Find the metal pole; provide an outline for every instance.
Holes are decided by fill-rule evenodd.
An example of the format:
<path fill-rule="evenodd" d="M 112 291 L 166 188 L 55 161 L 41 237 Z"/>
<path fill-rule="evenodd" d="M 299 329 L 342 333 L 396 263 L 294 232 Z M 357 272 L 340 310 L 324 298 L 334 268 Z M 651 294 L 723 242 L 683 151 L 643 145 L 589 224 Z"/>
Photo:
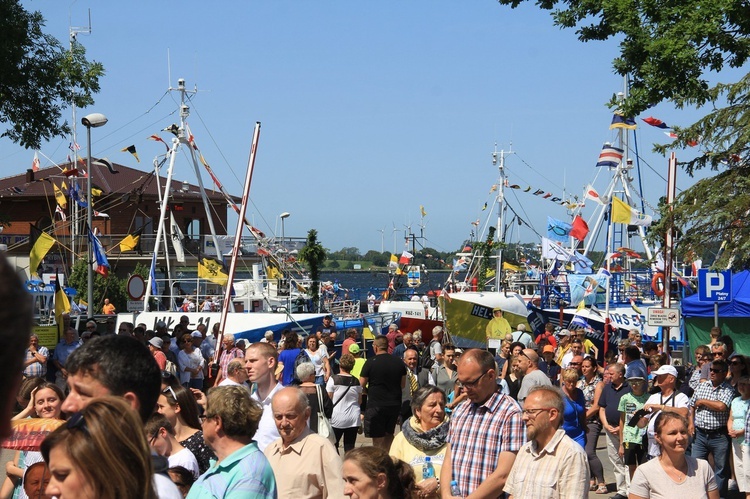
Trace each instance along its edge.
<path fill-rule="evenodd" d="M 92 190 L 91 183 L 92 172 L 91 165 L 91 126 L 87 126 L 87 214 L 87 218 L 88 230 L 93 232 L 92 225 L 92 209 L 91 194 Z M 87 316 L 89 320 L 93 317 L 93 269 L 92 265 L 93 255 L 91 239 L 88 240 L 87 277 L 87 298 L 88 302 L 87 309 Z"/>

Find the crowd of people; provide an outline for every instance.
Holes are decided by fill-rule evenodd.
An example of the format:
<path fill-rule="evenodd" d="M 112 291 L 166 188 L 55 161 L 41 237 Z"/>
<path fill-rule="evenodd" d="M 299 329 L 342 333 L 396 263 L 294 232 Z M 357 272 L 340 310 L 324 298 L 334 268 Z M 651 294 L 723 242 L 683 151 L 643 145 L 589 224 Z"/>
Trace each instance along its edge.
<path fill-rule="evenodd" d="M 10 418 L 23 421 L 33 418 L 50 421 L 49 434 L 37 451 L 19 451 L 8 464 L 0 497 L 146 498 L 275 497 L 385 499 L 510 497 L 519 498 L 577 498 L 608 493 L 602 465 L 595 450 L 603 432 L 615 477 L 615 498 L 725 497 L 730 486 L 749 493 L 750 451 L 744 441 L 750 404 L 750 375 L 746 358 L 733 352 L 731 340 L 714 333 L 711 344 L 697 347 L 694 370 L 676 369 L 667 353 L 644 341 L 635 330 L 599 366 L 596 349 L 584 332 L 548 327 L 538 336 L 521 328 L 508 332 L 500 309 L 494 311 L 488 338 L 500 341 L 497 350 L 456 348 L 440 326 L 425 334 L 420 331 L 402 333 L 395 324 L 372 342 L 373 355 L 366 359 L 355 332 L 345 331 L 340 353 L 337 348 L 335 324 L 327 317 L 320 331 L 306 338 L 288 331 L 276 342 L 273 333 L 253 344 L 198 326 L 192 331 L 186 319 L 169 330 L 162 322 L 153 329 L 122 322 L 115 334 L 80 334 L 70 326 L 51 355 L 32 335 L 29 299 L 7 262 L 0 257 L 0 319 L 5 319 L 0 360 L 6 382 L 0 388 L 0 437 L 11 435 Z M 372 440 L 372 445 L 356 447 L 359 433 Z M 218 365 L 211 364 L 218 347 Z"/>

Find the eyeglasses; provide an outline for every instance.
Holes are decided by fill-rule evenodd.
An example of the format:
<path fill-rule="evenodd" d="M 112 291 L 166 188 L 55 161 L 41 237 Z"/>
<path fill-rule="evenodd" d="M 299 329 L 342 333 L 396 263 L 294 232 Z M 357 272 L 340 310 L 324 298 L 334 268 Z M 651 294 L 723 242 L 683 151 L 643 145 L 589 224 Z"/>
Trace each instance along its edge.
<path fill-rule="evenodd" d="M 535 409 L 526 409 L 522 410 L 522 414 L 523 416 L 527 416 L 531 418 L 534 418 L 538 416 L 538 414 L 544 411 L 548 411 L 552 409 L 553 408 L 539 408 Z"/>
<path fill-rule="evenodd" d="M 175 392 L 174 391 L 171 386 L 167 386 L 162 392 L 162 394 L 170 393 L 174 399 L 176 401 L 177 401 L 177 397 Z"/>
<path fill-rule="evenodd" d="M 727 371 L 723 369 L 718 369 L 710 368 L 709 371 L 715 373 L 724 373 Z"/>
<path fill-rule="evenodd" d="M 580 362 L 569 362 L 568 366 L 579 366 L 583 364 Z"/>
<path fill-rule="evenodd" d="M 482 374 L 474 380 L 472 381 L 463 382 L 459 380 L 457 383 L 460 387 L 467 388 L 472 388 L 476 387 L 479 382 L 489 371 L 489 369 L 485 371 Z"/>
<path fill-rule="evenodd" d="M 718 356 L 722 356 L 725 354 L 722 352 L 713 352 L 712 354 L 714 357 Z"/>

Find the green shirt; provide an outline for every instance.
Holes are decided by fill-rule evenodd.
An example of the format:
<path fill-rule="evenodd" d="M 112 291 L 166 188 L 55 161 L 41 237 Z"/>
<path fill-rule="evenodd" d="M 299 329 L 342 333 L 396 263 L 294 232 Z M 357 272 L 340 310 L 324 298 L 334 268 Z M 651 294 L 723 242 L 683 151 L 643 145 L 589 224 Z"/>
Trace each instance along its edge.
<path fill-rule="evenodd" d="M 625 413 L 625 424 L 623 428 L 623 443 L 643 444 L 643 437 L 646 433 L 647 427 L 642 428 L 629 426 L 628 423 L 631 419 L 634 413 L 642 408 L 650 395 L 646 392 L 639 396 L 637 396 L 631 392 L 623 395 L 619 402 L 618 409 L 621 413 Z"/>

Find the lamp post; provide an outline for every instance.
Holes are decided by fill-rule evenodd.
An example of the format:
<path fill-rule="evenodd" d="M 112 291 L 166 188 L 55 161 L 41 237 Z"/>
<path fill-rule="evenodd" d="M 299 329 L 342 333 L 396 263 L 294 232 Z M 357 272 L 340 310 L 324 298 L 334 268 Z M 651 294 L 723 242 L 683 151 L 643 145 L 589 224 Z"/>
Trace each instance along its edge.
<path fill-rule="evenodd" d="M 279 215 L 282 225 L 282 245 L 286 250 L 285 243 L 285 232 L 284 228 L 285 219 L 289 217 L 291 213 L 287 212 L 284 212 Z"/>
<path fill-rule="evenodd" d="M 107 123 L 108 119 L 102 113 L 92 113 L 82 118 L 81 123 L 87 128 L 87 197 L 87 221 L 89 230 L 92 231 L 92 220 L 93 216 L 92 207 L 92 193 L 91 180 L 92 176 L 91 159 L 91 128 L 95 128 L 103 126 Z M 91 242 L 89 240 L 88 249 L 88 255 L 87 264 L 88 268 L 87 281 L 87 286 L 88 290 L 87 297 L 88 302 L 87 309 L 87 316 L 90 320 L 93 316 L 93 269 L 92 265 L 93 255 L 93 250 Z"/>

